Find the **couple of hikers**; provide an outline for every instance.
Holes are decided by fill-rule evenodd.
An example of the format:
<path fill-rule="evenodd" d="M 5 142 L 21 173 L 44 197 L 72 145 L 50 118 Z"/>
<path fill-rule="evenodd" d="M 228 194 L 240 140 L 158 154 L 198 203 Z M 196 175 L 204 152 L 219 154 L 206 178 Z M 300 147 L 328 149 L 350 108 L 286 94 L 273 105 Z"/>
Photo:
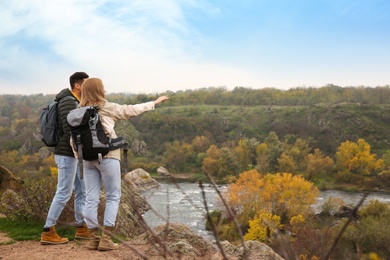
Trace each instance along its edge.
<path fill-rule="evenodd" d="M 80 171 L 78 165 L 78 160 L 71 145 L 71 134 L 67 119 L 69 112 L 77 107 L 92 106 L 98 107 L 101 121 L 107 136 L 117 137 L 114 129 L 115 121 L 128 119 L 154 109 L 156 105 L 168 99 L 168 96 L 161 96 L 154 101 L 133 105 L 123 105 L 107 101 L 104 86 L 102 80 L 98 78 L 90 78 L 86 72 L 76 72 L 69 77 L 70 88 L 63 89 L 56 96 L 56 100 L 61 100 L 58 105 L 58 117 L 63 134 L 54 150 L 54 155 L 58 170 L 57 190 L 51 204 L 41 236 L 41 244 L 45 245 L 52 244 L 62 244 L 68 242 L 68 238 L 59 237 L 55 229 L 55 225 L 71 196 L 75 191 L 74 204 L 76 231 L 74 238 L 89 239 L 88 248 L 103 251 L 117 249 L 119 245 L 112 241 L 110 235 L 114 231 L 121 195 L 120 149 L 112 150 L 100 160 L 88 161 L 83 161 L 83 178 L 80 178 Z M 106 198 L 103 226 L 99 226 L 98 219 L 98 211 L 101 183 L 104 185 Z M 69 98 L 63 99 L 68 96 L 74 97 L 77 101 Z"/>

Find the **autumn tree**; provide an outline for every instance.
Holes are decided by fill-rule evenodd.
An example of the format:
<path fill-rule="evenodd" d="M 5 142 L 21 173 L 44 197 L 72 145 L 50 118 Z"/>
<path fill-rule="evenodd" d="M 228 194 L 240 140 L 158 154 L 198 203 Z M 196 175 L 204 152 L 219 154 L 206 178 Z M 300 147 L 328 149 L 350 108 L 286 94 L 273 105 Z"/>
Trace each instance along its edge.
<path fill-rule="evenodd" d="M 235 209 L 242 223 L 246 223 L 256 215 L 256 214 L 261 208 L 260 198 L 261 194 L 261 190 L 260 190 L 263 185 L 262 175 L 256 170 L 251 170 L 242 172 L 236 182 L 228 186 L 227 196 L 230 206 Z"/>
<path fill-rule="evenodd" d="M 167 166 L 176 171 L 183 171 L 188 161 L 193 155 L 193 148 L 191 144 L 186 143 L 182 143 L 178 141 L 174 141 L 173 143 L 166 143 L 166 150 L 164 153 L 164 160 L 167 165 Z"/>
<path fill-rule="evenodd" d="M 361 175 L 369 175 L 373 173 L 377 173 L 384 169 L 384 161 L 381 159 L 376 160 L 376 154 L 372 154 L 370 145 L 362 139 L 360 139 L 356 142 L 348 141 L 341 143 L 336 153 L 337 163 L 339 168 L 341 172 L 344 172 Z"/>
<path fill-rule="evenodd" d="M 291 159 L 294 163 L 296 168 L 294 172 L 286 170 L 282 170 L 279 168 L 280 173 L 281 172 L 302 173 L 306 170 L 307 164 L 307 155 L 310 153 L 311 149 L 309 146 L 309 143 L 305 140 L 301 138 L 296 138 L 293 144 L 288 144 L 286 141 L 285 145 L 285 149 L 284 152 L 287 157 L 291 158 Z"/>
<path fill-rule="evenodd" d="M 266 143 L 260 143 L 256 148 L 256 169 L 260 172 L 264 173 L 268 171 L 267 170 L 269 166 L 269 161 L 267 152 L 268 146 Z"/>
<path fill-rule="evenodd" d="M 204 136 L 196 136 L 192 141 L 191 143 L 194 149 L 194 152 L 198 153 L 205 152 L 206 152 L 209 147 L 210 147 L 211 143 L 208 137 Z"/>
<path fill-rule="evenodd" d="M 263 177 L 263 181 L 264 183 L 261 190 L 261 197 L 260 201 L 264 209 L 273 214 L 279 215 L 282 219 L 282 223 L 289 221 L 294 216 L 300 215 L 305 216 L 310 212 L 310 206 L 315 203 L 316 198 L 319 194 L 319 192 L 312 182 L 306 181 L 302 176 L 294 176 L 290 173 L 278 173 L 274 174 L 268 174 Z"/>
<path fill-rule="evenodd" d="M 231 176 L 236 176 L 237 173 L 238 175 L 238 163 L 236 155 L 228 148 L 224 147 L 225 148 L 221 148 L 221 151 L 220 156 L 218 162 L 219 163 L 218 178 L 221 179 Z"/>
<path fill-rule="evenodd" d="M 295 174 L 297 171 L 298 167 L 293 157 L 288 155 L 284 152 L 283 152 L 277 160 L 278 162 L 278 170 L 282 172 L 290 172 Z"/>
<path fill-rule="evenodd" d="M 306 172 L 307 180 L 311 180 L 316 178 L 319 176 L 324 175 L 332 170 L 334 166 L 334 162 L 333 161 L 329 156 L 325 156 L 320 150 L 320 149 L 316 148 L 312 154 L 308 154 L 307 159 L 307 167 Z"/>
<path fill-rule="evenodd" d="M 238 145 L 235 147 L 234 152 L 237 158 L 238 165 L 239 169 L 239 171 L 242 171 L 247 170 L 248 166 L 251 162 L 251 152 L 247 139 L 241 139 L 238 141 Z"/>
<path fill-rule="evenodd" d="M 275 172 L 277 169 L 277 160 L 279 157 L 284 151 L 284 146 L 282 142 L 279 139 L 275 132 L 270 132 L 268 136 L 265 140 L 265 142 L 267 145 L 267 149 L 266 151 L 268 159 L 269 165 L 269 172 Z"/>
<path fill-rule="evenodd" d="M 315 203 L 315 200 L 319 193 L 318 189 L 310 182 L 299 176 L 294 176 L 288 173 L 267 174 L 263 176 L 256 170 L 250 170 L 240 174 L 238 180 L 233 184 L 229 185 L 227 196 L 230 204 L 238 213 L 240 220 L 246 223 L 256 215 L 259 211 L 263 212 L 267 212 L 281 217 L 281 223 L 287 223 L 292 217 L 300 215 L 304 217 L 310 212 L 310 206 Z"/>
<path fill-rule="evenodd" d="M 216 145 L 211 145 L 208 149 L 206 153 L 206 157 L 203 159 L 202 166 L 202 172 L 210 174 L 211 176 L 218 177 L 220 151 Z"/>

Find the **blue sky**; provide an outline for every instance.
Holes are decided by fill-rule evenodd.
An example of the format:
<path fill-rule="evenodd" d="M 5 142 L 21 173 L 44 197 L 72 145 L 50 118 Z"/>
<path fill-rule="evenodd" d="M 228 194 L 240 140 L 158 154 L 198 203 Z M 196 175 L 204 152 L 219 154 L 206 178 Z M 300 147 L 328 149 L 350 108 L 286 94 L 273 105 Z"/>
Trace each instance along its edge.
<path fill-rule="evenodd" d="M 74 71 L 85 71 L 92 77 L 98 77 L 102 79 L 108 92 L 153 93 L 224 86 L 230 89 L 239 86 L 254 88 L 272 88 L 285 89 L 300 87 L 321 87 L 328 84 L 343 86 L 381 86 L 390 85 L 390 1 L 385 0 L 220 0 L 41 0 L 2 0 L 0 4 L 0 94 L 53 94 L 68 86 L 68 78 Z"/>

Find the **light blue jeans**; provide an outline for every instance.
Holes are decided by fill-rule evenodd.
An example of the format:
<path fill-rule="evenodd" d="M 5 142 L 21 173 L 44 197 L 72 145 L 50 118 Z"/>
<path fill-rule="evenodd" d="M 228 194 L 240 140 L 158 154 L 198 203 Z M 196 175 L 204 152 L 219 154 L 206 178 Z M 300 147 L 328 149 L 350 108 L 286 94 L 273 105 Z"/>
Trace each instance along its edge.
<path fill-rule="evenodd" d="M 58 169 L 58 180 L 56 193 L 51 204 L 46 220 L 45 227 L 51 227 L 55 225 L 63 210 L 67 203 L 71 197 L 74 189 L 75 195 L 74 203 L 75 217 L 75 221 L 77 226 L 82 226 L 85 222 L 83 215 L 85 204 L 85 200 L 86 196 L 84 180 L 80 179 L 80 173 L 78 167 L 78 160 L 74 157 L 59 155 L 55 155 L 55 159 Z"/>
<path fill-rule="evenodd" d="M 105 189 L 106 201 L 103 225 L 112 227 L 115 226 L 121 195 L 121 184 L 120 161 L 112 158 L 104 158 L 99 164 L 99 160 L 89 161 L 83 161 L 84 177 L 86 192 L 86 198 L 85 217 L 87 225 L 89 229 L 98 227 L 98 207 L 100 200 L 100 195 L 101 183 L 102 181 Z"/>

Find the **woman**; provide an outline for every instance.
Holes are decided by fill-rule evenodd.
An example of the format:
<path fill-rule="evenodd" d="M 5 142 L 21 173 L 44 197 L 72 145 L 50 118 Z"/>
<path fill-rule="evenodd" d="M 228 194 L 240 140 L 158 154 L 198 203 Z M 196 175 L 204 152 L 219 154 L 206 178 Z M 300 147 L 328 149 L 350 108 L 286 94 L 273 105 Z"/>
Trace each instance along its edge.
<path fill-rule="evenodd" d="M 118 245 L 111 240 L 110 235 L 114 229 L 120 201 L 121 195 L 120 148 L 109 152 L 102 160 L 88 161 L 83 161 L 84 176 L 84 180 L 86 188 L 86 208 L 85 217 L 91 239 L 87 247 L 91 249 L 97 249 L 103 251 L 117 249 Z M 156 105 L 170 98 L 164 95 L 153 101 L 135 105 L 122 105 L 106 101 L 104 86 L 101 79 L 97 78 L 91 78 L 83 82 L 80 107 L 89 106 L 93 106 L 98 107 L 100 119 L 107 135 L 116 138 L 117 136 L 114 130 L 115 121 L 120 120 L 126 120 L 149 110 L 153 110 Z M 105 188 L 106 198 L 106 205 L 104 215 L 104 227 L 101 238 L 99 235 L 98 222 L 98 208 L 100 196 L 101 180 Z"/>

